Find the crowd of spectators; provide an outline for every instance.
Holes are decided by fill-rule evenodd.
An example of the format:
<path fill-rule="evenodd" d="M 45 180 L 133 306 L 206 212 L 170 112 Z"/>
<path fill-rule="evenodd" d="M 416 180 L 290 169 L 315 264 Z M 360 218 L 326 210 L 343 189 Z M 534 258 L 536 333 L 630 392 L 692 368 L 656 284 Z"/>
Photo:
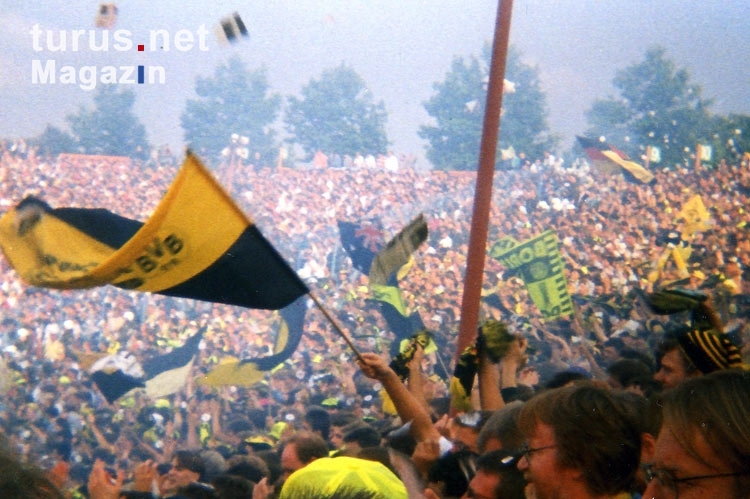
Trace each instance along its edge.
<path fill-rule="evenodd" d="M 322 436 L 328 450 L 343 446 L 330 443 L 335 434 L 352 449 L 374 429 L 379 436 L 395 428 L 397 414 L 384 407 L 383 380 L 368 374 L 326 318 L 315 307 L 308 310 L 302 342 L 292 357 L 252 386 L 205 387 L 198 381 L 225 357 L 250 358 L 271 352 L 278 313 L 125 291 L 110 287 L 70 291 L 31 288 L 20 281 L 5 259 L 0 259 L 0 423 L 11 450 L 59 479 L 62 490 L 79 491 L 106 474 L 116 477 L 115 469 L 138 473 L 156 483 L 156 476 L 173 477 L 181 470 L 192 473 L 184 483 L 208 483 L 233 466 L 262 471 L 251 482 L 265 491 L 285 476 L 283 449 L 292 433 L 312 430 L 316 419 L 306 413 L 321 406 L 332 431 Z M 656 347 L 671 319 L 652 313 L 641 297 L 670 283 L 709 294 L 721 319 L 747 361 L 750 335 L 750 215 L 746 210 L 750 193 L 750 164 L 721 161 L 711 165 L 657 169 L 653 186 L 627 182 L 620 176 L 600 173 L 581 160 L 569 165 L 536 162 L 495 173 L 489 244 L 507 236 L 521 242 L 551 228 L 559 239 L 570 293 L 577 307 L 573 317 L 544 321 L 518 277 L 509 275 L 496 259 L 486 259 L 483 295 L 499 297 L 482 303 L 482 320 L 497 318 L 523 340 L 527 358 L 516 374 L 517 392 L 542 390 L 566 376 L 618 381 L 618 388 L 637 386 L 642 394 L 661 388 L 650 379 L 657 368 Z M 394 336 L 372 299 L 367 277 L 354 269 L 340 241 L 336 222 L 380 218 L 386 234 L 393 235 L 417 215 L 423 212 L 430 228 L 429 240 L 416 252 L 416 264 L 399 284 L 408 309 L 418 312 L 438 347 L 420 358 L 424 397 L 433 422 L 448 414 L 445 402 L 453 369 L 474 188 L 474 172 L 417 171 L 403 165 L 396 171 L 353 162 L 341 168 L 281 168 L 239 164 L 229 179 L 223 179 L 221 165 L 211 165 L 237 202 L 342 325 L 360 352 L 389 353 Z M 36 195 L 54 207 L 105 208 L 124 217 L 146 221 L 176 175 L 179 161 L 141 163 L 127 158 L 77 156 L 37 157 L 33 148 L 21 152 L 0 149 L 0 211 L 7 211 L 27 195 Z M 87 353 L 128 351 L 140 359 L 161 354 L 182 344 L 201 325 L 208 325 L 190 379 L 182 391 L 155 401 L 138 392 L 108 404 L 81 365 Z M 676 219 L 684 203 L 699 194 L 711 217 L 711 227 L 695 234 L 686 268 L 672 260 L 673 233 L 680 233 L 684 224 Z M 420 476 L 419 462 L 427 437 L 407 451 Z M 200 466 L 179 451 L 201 449 Z M 485 459 L 478 469 L 490 472 L 494 466 Z M 247 465 L 247 455 L 263 457 Z M 622 366 L 624 356 L 638 365 Z"/>

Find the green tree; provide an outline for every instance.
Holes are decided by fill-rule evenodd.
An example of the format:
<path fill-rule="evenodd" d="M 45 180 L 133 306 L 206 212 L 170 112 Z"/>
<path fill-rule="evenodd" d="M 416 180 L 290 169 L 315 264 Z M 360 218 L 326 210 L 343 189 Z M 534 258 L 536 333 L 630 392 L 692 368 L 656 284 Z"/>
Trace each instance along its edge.
<path fill-rule="evenodd" d="M 102 85 L 94 98 L 94 109 L 89 109 L 81 105 L 77 114 L 67 116 L 66 119 L 81 151 L 91 154 L 103 154 L 143 158 L 147 157 L 150 147 L 147 141 L 145 127 L 134 114 L 132 110 L 135 99 L 135 93 L 129 89 L 120 91 L 116 85 Z"/>
<path fill-rule="evenodd" d="M 719 116 L 714 119 L 713 133 L 710 144 L 712 145 L 714 153 L 713 157 L 715 162 L 721 159 L 725 159 L 730 163 L 735 164 L 741 159 L 744 153 L 750 153 L 750 116 L 746 115 L 731 114 L 727 116 Z"/>
<path fill-rule="evenodd" d="M 605 136 L 607 140 L 637 159 L 645 152 L 647 146 L 658 146 L 661 151 L 661 162 L 665 165 L 684 164 L 690 161 L 690 154 L 698 143 L 708 143 L 712 138 L 712 120 L 709 114 L 710 101 L 701 97 L 701 87 L 690 83 L 690 76 L 685 68 L 678 69 L 674 62 L 666 58 L 664 48 L 656 47 L 648 49 L 643 60 L 617 72 L 612 84 L 619 92 L 619 96 L 596 100 L 586 114 L 590 127 L 586 134 L 593 136 Z"/>
<path fill-rule="evenodd" d="M 499 146 L 503 148 L 513 147 L 517 153 L 524 152 L 528 158 L 542 158 L 544 151 L 550 151 L 557 147 L 560 137 L 551 133 L 547 122 L 548 110 L 546 99 L 546 94 L 542 91 L 539 76 L 539 69 L 523 63 L 521 59 L 521 53 L 511 45 L 508 52 L 506 64 L 506 79 L 514 84 L 515 92 L 504 97 Z M 491 57 L 491 46 L 486 43 L 483 50 L 484 68 L 488 73 Z"/>
<path fill-rule="evenodd" d="M 466 59 L 455 57 L 444 81 L 433 84 L 435 93 L 424 105 L 428 114 L 434 118 L 435 124 L 420 126 L 419 136 L 428 142 L 426 150 L 427 159 L 438 169 L 472 170 L 477 168 L 485 108 L 491 50 L 489 44 L 485 44 L 481 59 L 473 56 Z M 505 148 L 512 146 L 516 152 L 523 152 L 529 157 L 541 157 L 544 150 L 554 148 L 558 140 L 548 132 L 546 97 L 540 87 L 537 69 L 524 64 L 518 51 L 511 46 L 506 61 L 506 79 L 514 84 L 515 92 L 504 95 L 498 147 Z"/>
<path fill-rule="evenodd" d="M 43 132 L 39 136 L 29 139 L 28 142 L 30 145 L 38 147 L 38 151 L 39 155 L 47 156 L 55 156 L 61 153 L 74 153 L 78 152 L 78 143 L 74 137 L 69 133 L 58 128 L 48 124 Z"/>
<path fill-rule="evenodd" d="M 428 114 L 434 118 L 436 125 L 422 125 L 418 133 L 421 138 L 427 140 L 426 157 L 437 169 L 448 170 L 472 170 L 477 168 L 485 102 L 484 75 L 477 57 L 471 57 L 468 61 L 456 56 L 452 61 L 451 70 L 446 74 L 445 81 L 433 84 L 435 94 L 423 105 Z"/>
<path fill-rule="evenodd" d="M 375 102 L 372 94 L 363 79 L 351 68 L 343 64 L 338 67 L 324 71 L 319 79 L 313 79 L 301 89 L 301 98 L 294 96 L 287 97 L 288 104 L 285 119 L 286 128 L 294 142 L 300 145 L 307 155 L 312 155 L 319 149 L 329 154 L 333 153 L 353 155 L 357 152 L 386 152 L 388 143 L 385 127 L 387 115 L 383 101 Z"/>
<path fill-rule="evenodd" d="M 277 145 L 275 139 L 275 132 L 271 127 L 280 112 L 281 96 L 270 92 L 266 68 L 249 71 L 245 65 L 239 58 L 233 57 L 228 62 L 217 67 L 213 78 L 197 77 L 195 88 L 198 98 L 187 100 L 186 108 L 181 117 L 181 123 L 188 146 L 209 160 L 217 159 L 222 151 L 230 142 L 231 134 L 237 134 L 249 138 L 249 150 L 251 155 L 258 153 L 266 164 L 274 163 L 277 153 Z"/>

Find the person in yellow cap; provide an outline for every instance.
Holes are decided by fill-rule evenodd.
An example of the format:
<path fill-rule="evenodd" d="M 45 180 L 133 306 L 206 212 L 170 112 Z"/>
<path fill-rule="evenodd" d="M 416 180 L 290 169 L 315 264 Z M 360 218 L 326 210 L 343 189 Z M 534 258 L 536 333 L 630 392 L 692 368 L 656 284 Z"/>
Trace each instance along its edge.
<path fill-rule="evenodd" d="M 332 458 L 328 457 L 318 459 L 290 475 L 281 489 L 280 499 L 304 498 L 309 499 L 353 499 L 361 497 L 366 497 L 374 499 L 407 499 L 408 495 L 404 483 L 382 463 L 358 458 L 341 456 Z"/>

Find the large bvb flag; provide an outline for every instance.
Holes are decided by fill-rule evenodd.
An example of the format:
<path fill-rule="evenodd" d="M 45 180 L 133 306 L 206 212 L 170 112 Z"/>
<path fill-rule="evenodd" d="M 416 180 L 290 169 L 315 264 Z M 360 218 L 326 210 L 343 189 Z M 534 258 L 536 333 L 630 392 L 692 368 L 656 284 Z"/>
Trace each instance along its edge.
<path fill-rule="evenodd" d="M 189 152 L 184 165 L 151 217 L 144 223 L 127 219 L 102 209 L 62 208 L 54 209 L 39 199 L 27 198 L 0 219 L 0 246 L 7 259 L 24 281 L 33 286 L 63 289 L 81 289 L 110 284 L 121 288 L 260 309 L 281 309 L 309 291 L 307 287 L 246 215 L 239 209 L 195 156 Z"/>
<path fill-rule="evenodd" d="M 627 180 L 637 182 L 648 184 L 655 182 L 655 178 L 651 172 L 639 164 L 629 159 L 627 155 L 605 142 L 580 136 L 576 136 L 579 142 L 589 157 L 597 168 L 606 173 L 622 173 Z"/>

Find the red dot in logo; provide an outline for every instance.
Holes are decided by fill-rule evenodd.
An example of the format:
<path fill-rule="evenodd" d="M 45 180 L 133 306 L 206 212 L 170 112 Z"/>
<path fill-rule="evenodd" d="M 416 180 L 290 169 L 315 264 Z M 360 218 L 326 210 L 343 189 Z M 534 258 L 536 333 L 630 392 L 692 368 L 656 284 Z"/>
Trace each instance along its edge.
<path fill-rule="evenodd" d="M 138 51 L 143 52 L 145 50 L 145 46 L 143 44 L 139 44 L 138 47 Z"/>

